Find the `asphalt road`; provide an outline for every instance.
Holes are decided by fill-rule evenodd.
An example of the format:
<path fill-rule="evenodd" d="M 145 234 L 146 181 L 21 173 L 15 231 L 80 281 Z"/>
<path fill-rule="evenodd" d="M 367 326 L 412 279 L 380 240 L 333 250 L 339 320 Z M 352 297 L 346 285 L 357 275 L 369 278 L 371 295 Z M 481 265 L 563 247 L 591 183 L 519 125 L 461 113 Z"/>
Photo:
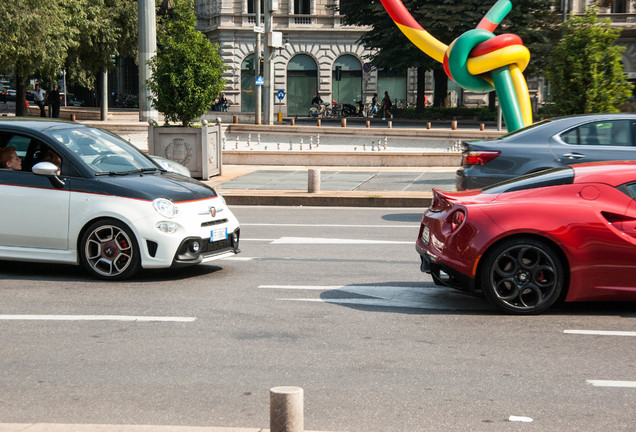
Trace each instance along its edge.
<path fill-rule="evenodd" d="M 269 427 L 269 388 L 285 385 L 300 386 L 305 392 L 305 429 L 331 431 L 561 431 L 634 430 L 636 394 L 635 305 L 569 305 L 537 317 L 502 316 L 482 300 L 437 287 L 419 269 L 419 260 L 413 245 L 422 213 L 419 209 L 276 207 L 234 207 L 242 227 L 242 253 L 237 258 L 191 268 L 145 272 L 134 280 L 114 284 L 91 280 L 81 269 L 69 266 L 0 262 L 0 423 L 46 422 L 253 427 Z"/>

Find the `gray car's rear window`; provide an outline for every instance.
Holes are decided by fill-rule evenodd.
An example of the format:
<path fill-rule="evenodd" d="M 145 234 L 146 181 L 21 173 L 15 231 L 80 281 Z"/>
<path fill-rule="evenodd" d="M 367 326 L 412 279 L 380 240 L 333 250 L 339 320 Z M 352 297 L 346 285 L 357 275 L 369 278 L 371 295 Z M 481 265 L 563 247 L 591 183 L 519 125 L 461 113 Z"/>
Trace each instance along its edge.
<path fill-rule="evenodd" d="M 526 175 L 494 184 L 483 189 L 481 193 L 492 194 L 498 194 L 508 192 L 538 188 L 550 186 L 572 184 L 574 180 L 574 171 L 570 166 L 556 168 L 542 171 Z"/>
<path fill-rule="evenodd" d="M 544 120 L 540 121 L 539 121 L 530 125 L 516 130 L 508 133 L 497 138 L 498 140 L 502 140 L 519 134 L 524 133 L 535 128 L 545 125 L 545 124 L 550 122 L 549 118 Z"/>

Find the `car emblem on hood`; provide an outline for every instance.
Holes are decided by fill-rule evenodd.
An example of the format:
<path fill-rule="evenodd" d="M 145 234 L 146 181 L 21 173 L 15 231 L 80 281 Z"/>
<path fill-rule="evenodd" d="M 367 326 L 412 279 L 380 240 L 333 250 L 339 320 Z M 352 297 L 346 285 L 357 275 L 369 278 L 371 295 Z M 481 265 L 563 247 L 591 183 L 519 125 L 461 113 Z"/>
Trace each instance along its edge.
<path fill-rule="evenodd" d="M 209 207 L 209 212 L 211 216 L 211 217 L 215 217 L 217 212 L 215 207 Z"/>

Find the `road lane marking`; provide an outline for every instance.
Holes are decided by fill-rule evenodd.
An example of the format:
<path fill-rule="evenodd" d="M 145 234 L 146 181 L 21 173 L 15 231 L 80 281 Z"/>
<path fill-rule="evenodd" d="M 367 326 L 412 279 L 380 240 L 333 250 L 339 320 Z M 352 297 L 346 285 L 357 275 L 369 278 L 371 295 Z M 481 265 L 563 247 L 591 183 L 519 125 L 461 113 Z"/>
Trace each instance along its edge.
<path fill-rule="evenodd" d="M 627 336 L 636 337 L 636 332 L 632 331 L 612 331 L 590 330 L 564 330 L 564 333 L 569 334 L 589 335 L 612 336 Z"/>
<path fill-rule="evenodd" d="M 586 380 L 586 383 L 593 385 L 595 387 L 604 387 L 625 388 L 636 388 L 636 381 L 625 381 L 603 380 Z"/>
<path fill-rule="evenodd" d="M 225 261 L 251 261 L 256 259 L 257 258 L 251 257 L 244 257 L 236 256 L 233 256 L 222 259 Z"/>
<path fill-rule="evenodd" d="M 0 315 L 0 320 L 9 320 L 54 321 L 108 321 L 131 322 L 192 322 L 196 320 L 196 317 L 171 317 L 149 316 L 100 315 Z"/>
<path fill-rule="evenodd" d="M 529 423 L 533 422 L 533 419 L 529 417 L 523 416 L 518 416 L 512 415 L 510 416 L 509 417 L 509 421 L 512 422 L 520 422 Z"/>
<path fill-rule="evenodd" d="M 336 245 L 340 244 L 349 245 L 372 245 L 376 244 L 381 245 L 413 245 L 416 241 L 403 241 L 381 240 L 349 239 L 325 238 L 295 237 L 282 237 L 275 239 L 251 238 L 241 238 L 241 242 L 267 242 L 271 244 L 283 245 L 294 244 L 300 245 L 325 244 L 332 244 Z"/>
<path fill-rule="evenodd" d="M 366 245 L 375 244 L 414 244 L 416 241 L 397 241 L 375 240 L 349 239 L 325 238 L 297 237 L 282 237 L 272 242 L 272 244 L 345 244 L 349 245 L 356 244 L 362 244 Z"/>
<path fill-rule="evenodd" d="M 279 289 L 302 290 L 317 290 L 321 291 L 336 290 L 346 288 L 342 285 L 324 286 L 297 285 L 259 285 L 258 288 L 261 289 Z"/>
<path fill-rule="evenodd" d="M 277 290 L 321 291 L 325 292 L 336 291 L 354 295 L 350 297 L 292 298 L 288 297 L 275 299 L 279 301 L 310 302 L 320 302 L 334 304 L 402 308 L 416 309 L 461 310 L 486 310 L 491 309 L 490 305 L 482 298 L 471 296 L 452 289 L 433 287 L 394 285 L 333 285 L 323 286 L 301 285 L 261 285 L 257 288 Z"/>
<path fill-rule="evenodd" d="M 409 228 L 411 229 L 419 227 L 419 223 L 411 225 L 389 225 L 385 224 L 371 225 L 343 224 L 290 224 L 268 223 L 241 223 L 241 226 L 256 226 L 271 227 L 269 226 L 278 227 L 324 227 L 331 228 L 329 227 L 338 228 Z"/>

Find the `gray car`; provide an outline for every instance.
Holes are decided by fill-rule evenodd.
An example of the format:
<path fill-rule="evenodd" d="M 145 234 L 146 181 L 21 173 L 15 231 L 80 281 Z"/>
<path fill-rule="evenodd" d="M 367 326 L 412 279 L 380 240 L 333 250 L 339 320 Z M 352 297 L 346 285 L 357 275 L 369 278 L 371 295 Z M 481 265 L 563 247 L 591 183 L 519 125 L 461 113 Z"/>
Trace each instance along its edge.
<path fill-rule="evenodd" d="M 636 160 L 636 114 L 594 114 L 556 118 L 545 120 L 490 141 L 472 141 L 463 143 L 462 166 L 456 173 L 456 190 L 477 189 L 522 175 L 560 166 L 586 162 L 618 160 Z"/>

